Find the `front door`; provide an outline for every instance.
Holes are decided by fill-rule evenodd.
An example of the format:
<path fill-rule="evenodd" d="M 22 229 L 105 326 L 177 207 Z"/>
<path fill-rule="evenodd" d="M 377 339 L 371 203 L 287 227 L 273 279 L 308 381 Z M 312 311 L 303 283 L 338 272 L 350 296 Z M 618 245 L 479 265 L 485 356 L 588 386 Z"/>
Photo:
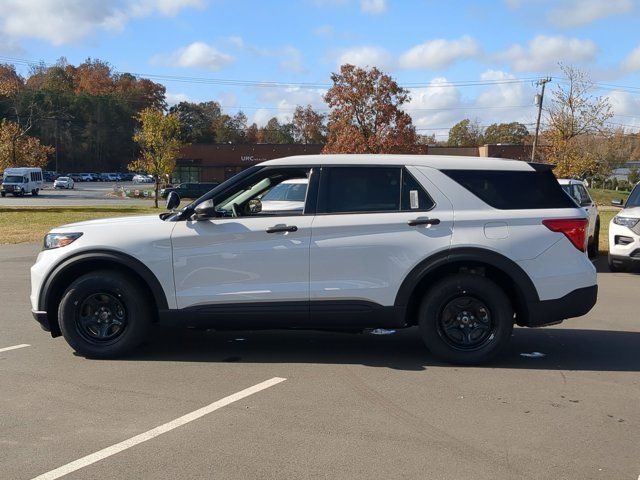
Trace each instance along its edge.
<path fill-rule="evenodd" d="M 308 310 L 309 288 L 309 248 L 313 215 L 303 210 L 261 212 L 259 199 L 281 182 L 295 178 L 311 178 L 311 169 L 282 169 L 272 168 L 262 170 L 213 198 L 220 216 L 205 220 L 190 220 L 178 222 L 172 234 L 173 262 L 177 305 L 179 309 L 191 308 L 201 311 L 209 309 L 214 312 L 232 308 L 238 311 L 244 309 L 288 309 L 305 314 Z"/>

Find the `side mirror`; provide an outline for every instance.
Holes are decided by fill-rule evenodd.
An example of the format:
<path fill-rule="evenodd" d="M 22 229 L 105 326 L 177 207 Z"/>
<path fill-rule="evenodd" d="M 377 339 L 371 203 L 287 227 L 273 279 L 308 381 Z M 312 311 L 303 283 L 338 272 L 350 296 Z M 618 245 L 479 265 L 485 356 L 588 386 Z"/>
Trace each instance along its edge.
<path fill-rule="evenodd" d="M 624 204 L 624 203 L 623 199 L 619 198 L 617 198 L 611 200 L 611 204 L 614 206 L 622 207 Z"/>
<path fill-rule="evenodd" d="M 261 212 L 262 210 L 262 204 L 260 199 L 251 199 L 248 204 L 249 212 L 252 214 L 257 214 Z"/>
<path fill-rule="evenodd" d="M 166 204 L 166 209 L 169 210 L 174 210 L 179 206 L 180 202 L 180 198 L 178 194 L 174 191 L 173 191 L 168 194 Z"/>
<path fill-rule="evenodd" d="M 205 220 L 219 216 L 216 210 L 212 199 L 200 203 L 195 207 L 194 212 L 193 218 L 197 221 Z"/>

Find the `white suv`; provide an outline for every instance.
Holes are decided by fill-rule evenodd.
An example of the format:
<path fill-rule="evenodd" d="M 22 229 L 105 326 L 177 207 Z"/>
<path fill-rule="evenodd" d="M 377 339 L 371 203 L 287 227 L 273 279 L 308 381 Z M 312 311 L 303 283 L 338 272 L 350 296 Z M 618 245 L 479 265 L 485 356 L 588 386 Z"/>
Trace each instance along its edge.
<path fill-rule="evenodd" d="M 585 210 L 588 220 L 588 245 L 587 250 L 589 257 L 594 258 L 598 256 L 599 250 L 600 219 L 596 205 L 584 185 L 583 181 L 572 179 L 558 179 L 558 181 L 564 191 L 575 201 L 577 205 L 581 207 Z"/>
<path fill-rule="evenodd" d="M 623 206 L 623 208 L 611 221 L 609 229 L 609 243 L 610 247 L 608 260 L 610 270 L 615 272 L 623 271 L 640 266 L 640 184 L 636 184 L 625 205 L 620 198 L 611 202 L 617 206 Z"/>
<path fill-rule="evenodd" d="M 587 223 L 584 212 L 561 190 L 549 166 L 511 160 L 437 156 L 366 155 L 318 155 L 271 160 L 245 170 L 179 211 L 148 216 L 88 221 L 56 228 L 45 237 L 45 246 L 31 270 L 33 315 L 54 336 L 62 335 L 79 354 L 104 358 L 120 356 L 140 343 L 154 324 L 234 330 L 276 328 L 354 330 L 419 326 L 422 337 L 432 353 L 451 362 L 472 364 L 488 360 L 507 344 L 514 324 L 533 327 L 551 324 L 587 313 L 597 301 L 596 270 L 585 254 Z M 260 198 L 279 184 L 294 179 L 308 180 L 303 211 L 262 211 Z M 168 208 L 175 208 L 177 196 L 169 195 Z"/>

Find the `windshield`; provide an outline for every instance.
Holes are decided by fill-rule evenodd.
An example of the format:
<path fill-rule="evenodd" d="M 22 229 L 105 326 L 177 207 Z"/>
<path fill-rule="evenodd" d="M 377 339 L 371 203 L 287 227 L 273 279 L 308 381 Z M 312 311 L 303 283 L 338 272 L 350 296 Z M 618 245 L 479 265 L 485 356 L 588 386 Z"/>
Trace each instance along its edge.
<path fill-rule="evenodd" d="M 291 201 L 304 202 L 307 187 L 307 183 L 280 183 L 263 196 L 261 200 L 264 201 Z"/>
<path fill-rule="evenodd" d="M 59 181 L 68 181 L 68 177 L 60 177 L 56 180 Z"/>
<path fill-rule="evenodd" d="M 640 207 L 640 184 L 639 184 L 634 187 L 634 188 L 626 203 L 625 207 L 627 208 L 636 207 Z"/>
<path fill-rule="evenodd" d="M 23 177 L 18 175 L 7 175 L 9 176 L 5 177 L 4 182 L 9 183 L 22 183 L 27 180 Z"/>

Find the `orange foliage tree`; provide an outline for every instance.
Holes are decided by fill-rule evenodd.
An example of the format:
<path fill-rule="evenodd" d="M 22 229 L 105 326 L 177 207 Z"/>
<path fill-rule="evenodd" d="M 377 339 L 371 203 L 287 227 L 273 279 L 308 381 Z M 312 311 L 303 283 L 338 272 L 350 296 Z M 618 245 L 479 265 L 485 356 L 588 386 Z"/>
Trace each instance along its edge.
<path fill-rule="evenodd" d="M 333 84 L 324 97 L 330 108 L 327 141 L 323 153 L 411 153 L 416 151 L 417 135 L 410 116 L 400 109 L 410 98 L 407 90 L 401 87 L 390 77 L 375 67 L 367 69 L 344 63 L 340 69 L 340 73 L 333 73 L 331 77 Z"/>

